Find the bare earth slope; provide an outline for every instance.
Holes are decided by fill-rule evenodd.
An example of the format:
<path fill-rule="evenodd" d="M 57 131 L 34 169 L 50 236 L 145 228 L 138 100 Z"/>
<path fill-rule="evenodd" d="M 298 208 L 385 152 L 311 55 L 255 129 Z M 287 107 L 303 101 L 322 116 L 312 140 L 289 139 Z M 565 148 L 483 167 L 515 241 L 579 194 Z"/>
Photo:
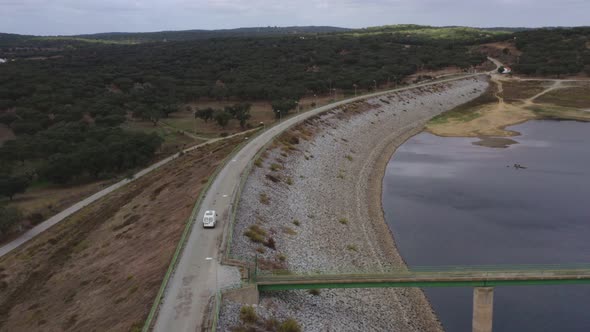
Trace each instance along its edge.
<path fill-rule="evenodd" d="M 381 182 L 385 166 L 395 149 L 407 139 L 422 130 L 425 123 L 432 117 L 479 96 L 489 86 L 484 76 L 413 89 L 346 105 L 307 121 L 286 133 L 263 157 L 248 179 L 240 202 L 232 246 L 232 255 L 251 258 L 258 251 L 260 266 L 265 267 L 282 267 L 297 272 L 349 272 L 363 270 L 375 272 L 405 264 L 395 248 L 393 239 L 384 221 L 381 206 Z M 262 315 L 272 315 L 280 319 L 292 317 L 299 321 L 305 331 L 435 331 L 442 329 L 423 294 L 419 289 L 349 289 L 345 290 L 324 290 L 317 296 L 304 291 L 262 293 L 259 311 Z M 223 306 L 220 318 L 222 331 L 238 325 L 239 305 L 227 302 Z M 272 237 L 276 244 L 275 250 L 254 242 L 243 234 L 255 224 L 266 233 L 263 242 Z"/>
<path fill-rule="evenodd" d="M 207 179 L 221 162 L 243 138 L 237 137 L 198 148 L 115 191 L 79 211 L 0 259 L 0 331 L 136 331 L 142 327 L 194 204 Z"/>

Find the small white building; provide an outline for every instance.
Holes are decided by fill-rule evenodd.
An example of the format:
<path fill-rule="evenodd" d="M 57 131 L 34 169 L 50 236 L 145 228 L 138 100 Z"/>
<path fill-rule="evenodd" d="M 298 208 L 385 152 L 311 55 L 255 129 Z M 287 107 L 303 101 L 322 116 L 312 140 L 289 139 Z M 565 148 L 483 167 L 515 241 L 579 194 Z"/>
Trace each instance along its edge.
<path fill-rule="evenodd" d="M 503 69 L 504 70 L 500 73 L 504 74 L 508 74 L 512 72 L 510 71 L 512 71 L 510 67 L 505 66 Z"/>
<path fill-rule="evenodd" d="M 7 59 L 0 58 L 0 64 L 6 63 L 7 61 Z"/>

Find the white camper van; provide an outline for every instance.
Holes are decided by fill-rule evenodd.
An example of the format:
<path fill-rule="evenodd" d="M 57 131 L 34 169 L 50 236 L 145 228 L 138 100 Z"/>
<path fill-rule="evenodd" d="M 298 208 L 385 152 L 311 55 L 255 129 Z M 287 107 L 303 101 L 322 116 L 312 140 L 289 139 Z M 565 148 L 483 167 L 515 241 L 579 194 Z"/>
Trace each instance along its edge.
<path fill-rule="evenodd" d="M 211 228 L 215 227 L 216 221 L 216 212 L 212 210 L 209 210 L 205 212 L 203 219 L 203 227 L 207 228 Z"/>

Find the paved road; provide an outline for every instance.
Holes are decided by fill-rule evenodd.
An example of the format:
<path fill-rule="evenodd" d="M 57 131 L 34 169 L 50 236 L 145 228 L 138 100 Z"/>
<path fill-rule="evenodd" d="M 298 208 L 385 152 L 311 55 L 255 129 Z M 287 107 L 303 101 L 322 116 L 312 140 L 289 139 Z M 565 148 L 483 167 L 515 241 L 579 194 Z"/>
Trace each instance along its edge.
<path fill-rule="evenodd" d="M 160 167 L 177 158 L 177 153 L 152 165 L 142 170 L 135 174 L 133 180 L 127 179 L 122 180 L 90 196 L 55 215 L 27 231 L 17 238 L 10 242 L 0 247 L 0 258 L 27 242 L 36 236 L 90 204 L 127 184 L 135 179 L 139 178 Z M 218 138 L 210 140 L 206 142 L 186 149 L 185 152 L 189 152 L 202 146 L 216 142 L 220 140 L 227 139 L 238 135 L 242 135 L 248 132 L 243 132 L 223 138 Z"/>
<path fill-rule="evenodd" d="M 155 323 L 154 330 L 163 332 L 174 331 L 201 331 L 209 300 L 214 295 L 217 288 L 225 285 L 218 283 L 218 272 L 221 268 L 219 262 L 219 248 L 229 221 L 230 204 L 239 184 L 241 175 L 255 155 L 264 145 L 289 127 L 309 118 L 338 106 L 352 102 L 397 91 L 462 79 L 482 75 L 480 73 L 420 84 L 398 89 L 375 93 L 345 100 L 327 105 L 290 118 L 271 128 L 254 138 L 238 152 L 230 162 L 221 170 L 203 199 L 201 207 L 197 214 L 196 223 L 190 234 L 175 271 L 169 283 Z M 205 229 L 201 227 L 200 220 L 204 214 L 205 210 L 216 210 L 219 216 L 217 228 L 212 229 Z"/>

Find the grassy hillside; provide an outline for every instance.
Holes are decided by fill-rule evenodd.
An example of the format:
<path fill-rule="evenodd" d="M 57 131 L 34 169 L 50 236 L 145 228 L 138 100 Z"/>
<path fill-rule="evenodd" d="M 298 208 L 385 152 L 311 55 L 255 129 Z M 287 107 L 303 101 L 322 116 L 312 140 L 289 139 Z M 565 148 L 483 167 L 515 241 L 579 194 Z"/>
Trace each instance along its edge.
<path fill-rule="evenodd" d="M 351 33 L 355 35 L 366 34 L 389 34 L 400 40 L 410 43 L 417 43 L 440 42 L 446 43 L 450 42 L 462 44 L 471 44 L 482 43 L 506 39 L 510 37 L 511 32 L 498 29 L 483 29 L 467 27 L 439 27 L 415 25 L 388 25 L 355 30 Z"/>

